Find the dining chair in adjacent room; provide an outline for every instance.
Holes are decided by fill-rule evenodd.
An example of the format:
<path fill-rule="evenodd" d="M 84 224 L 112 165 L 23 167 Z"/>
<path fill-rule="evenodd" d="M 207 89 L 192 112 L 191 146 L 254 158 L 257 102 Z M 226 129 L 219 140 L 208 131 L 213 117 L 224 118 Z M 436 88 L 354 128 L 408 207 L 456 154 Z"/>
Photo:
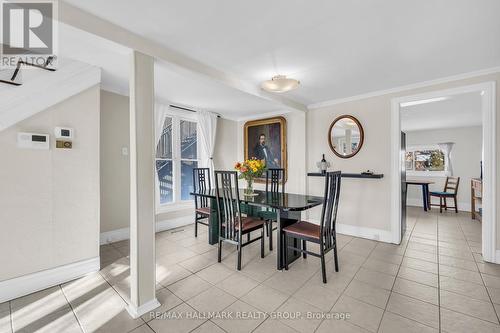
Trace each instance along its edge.
<path fill-rule="evenodd" d="M 241 271 L 241 266 L 242 248 L 260 239 L 261 243 L 261 258 L 264 258 L 264 235 L 265 221 L 257 217 L 252 217 L 242 216 L 241 209 L 241 204 L 238 185 L 238 175 L 236 171 L 215 171 L 215 181 L 217 209 L 219 224 L 218 261 L 221 262 L 222 252 L 222 243 L 226 242 L 237 246 L 237 269 Z M 253 239 L 248 239 L 243 243 L 243 236 L 259 229 L 261 230 L 261 235 Z"/>
<path fill-rule="evenodd" d="M 194 196 L 195 208 L 195 237 L 197 237 L 198 231 L 198 224 L 202 224 L 208 226 L 210 218 L 211 208 L 209 204 L 209 198 L 201 196 Z M 193 188 L 194 192 L 211 192 L 210 168 L 193 168 Z"/>
<path fill-rule="evenodd" d="M 288 249 L 296 251 L 302 252 L 305 259 L 308 254 L 321 258 L 321 263 L 323 283 L 327 282 L 326 276 L 325 255 L 333 249 L 334 255 L 335 272 L 339 272 L 336 235 L 336 219 L 340 193 L 341 179 L 341 171 L 327 172 L 325 176 L 325 183 L 324 200 L 321 214 L 320 225 L 304 221 L 300 221 L 283 228 L 283 235 L 284 259 L 285 269 L 288 270 Z M 320 254 L 308 251 L 306 245 L 308 241 L 319 245 Z M 300 240 L 302 240 L 302 249 L 288 245 L 288 237 Z"/>
<path fill-rule="evenodd" d="M 454 208 L 456 213 L 458 213 L 457 201 L 457 197 L 460 179 L 460 177 L 448 177 L 447 176 L 443 192 L 436 191 L 430 192 L 430 197 L 438 197 L 440 201 L 439 205 L 430 203 L 432 204 L 429 206 L 440 206 L 440 212 L 442 214 L 443 208 L 447 211 L 448 208 Z M 447 202 L 447 198 L 453 198 L 454 202 L 454 207 L 448 207 Z"/>
<path fill-rule="evenodd" d="M 270 168 L 266 170 L 266 195 L 271 196 L 276 196 L 280 194 L 284 195 L 285 189 L 285 169 L 281 168 Z M 276 230 L 277 228 L 273 228 L 273 222 L 277 222 L 277 214 L 275 210 L 270 208 L 265 208 L 264 210 L 260 211 L 257 215 L 266 221 L 266 227 L 267 235 L 269 239 L 269 250 L 272 251 L 273 249 L 273 230 Z"/>

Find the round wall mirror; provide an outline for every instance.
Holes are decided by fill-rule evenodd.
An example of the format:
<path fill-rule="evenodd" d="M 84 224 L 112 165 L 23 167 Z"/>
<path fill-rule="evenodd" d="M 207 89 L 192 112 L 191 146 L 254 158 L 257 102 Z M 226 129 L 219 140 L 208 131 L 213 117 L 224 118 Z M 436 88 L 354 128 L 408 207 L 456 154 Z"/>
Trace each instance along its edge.
<path fill-rule="evenodd" d="M 350 158 L 357 154 L 363 145 L 364 137 L 364 131 L 359 121 L 355 117 L 348 115 L 342 115 L 335 119 L 330 126 L 328 134 L 328 139 L 331 150 L 339 157 L 344 158 Z"/>

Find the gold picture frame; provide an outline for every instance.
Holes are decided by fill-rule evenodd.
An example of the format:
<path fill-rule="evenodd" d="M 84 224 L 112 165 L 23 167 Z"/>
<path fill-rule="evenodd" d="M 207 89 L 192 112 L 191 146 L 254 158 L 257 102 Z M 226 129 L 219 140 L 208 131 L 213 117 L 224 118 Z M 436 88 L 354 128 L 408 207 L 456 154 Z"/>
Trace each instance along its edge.
<path fill-rule="evenodd" d="M 288 176 L 287 155 L 287 125 L 285 117 L 274 117 L 264 119 L 249 121 L 244 124 L 244 156 L 245 160 L 252 158 L 266 159 L 266 164 L 269 164 L 268 167 L 277 167 L 285 169 L 285 182 Z M 262 134 L 264 136 L 265 144 L 265 153 L 260 142 Z M 265 182 L 265 177 L 254 180 L 260 183 Z M 266 157 L 264 158 L 264 153 Z"/>

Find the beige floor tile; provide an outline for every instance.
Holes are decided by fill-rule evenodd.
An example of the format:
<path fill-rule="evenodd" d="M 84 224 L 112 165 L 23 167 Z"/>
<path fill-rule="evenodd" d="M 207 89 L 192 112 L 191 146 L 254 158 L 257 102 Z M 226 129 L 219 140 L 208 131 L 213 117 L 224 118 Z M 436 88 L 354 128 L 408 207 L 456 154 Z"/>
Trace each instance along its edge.
<path fill-rule="evenodd" d="M 288 326 L 293 328 L 298 331 L 304 333 L 309 333 L 314 332 L 321 322 L 321 319 L 311 318 L 307 315 L 310 313 L 320 314 L 322 313 L 321 309 L 315 307 L 309 304 L 298 299 L 292 297 L 285 302 L 277 311 L 283 314 L 287 313 L 290 314 L 294 314 L 294 316 L 286 318 L 279 318 L 280 321 Z M 295 314 L 299 314 L 296 317 Z"/>
<path fill-rule="evenodd" d="M 84 301 L 78 300 L 73 307 L 75 314 L 85 331 L 92 332 L 104 332 L 109 333 L 130 331 L 140 326 L 145 322 L 141 319 L 132 319 L 126 310 L 126 304 L 111 287 L 105 290 Z"/>
<path fill-rule="evenodd" d="M 483 262 L 484 263 L 479 263 L 477 264 L 479 269 L 481 273 L 485 273 L 486 274 L 495 276 L 500 277 L 500 265 L 496 264 L 489 263 Z"/>
<path fill-rule="evenodd" d="M 419 251 L 424 252 L 437 254 L 438 249 L 436 245 L 421 244 L 421 243 L 410 242 L 408 245 L 407 249 Z"/>
<path fill-rule="evenodd" d="M 438 288 L 438 275 L 410 268 L 405 266 L 401 266 L 398 273 L 398 277 L 417 282 L 433 287 Z"/>
<path fill-rule="evenodd" d="M 398 293 L 418 299 L 438 306 L 438 289 L 429 286 L 405 279 L 397 278 L 394 286 L 393 291 Z"/>
<path fill-rule="evenodd" d="M 231 275 L 224 280 L 220 282 L 215 286 L 238 298 L 241 297 L 259 285 L 259 282 L 250 278 L 243 274 L 238 272 Z"/>
<path fill-rule="evenodd" d="M 232 313 L 232 317 L 225 319 L 213 319 L 213 322 L 223 329 L 225 331 L 229 333 L 251 332 L 258 326 L 266 319 L 266 314 L 253 307 L 248 304 L 238 300 L 232 304 L 223 311 L 230 313 Z"/>
<path fill-rule="evenodd" d="M 344 293 L 346 295 L 356 299 L 363 302 L 385 309 L 388 299 L 389 299 L 390 291 L 385 289 L 375 287 L 366 283 L 355 280 L 353 280 L 348 287 Z"/>
<path fill-rule="evenodd" d="M 309 278 L 309 277 L 298 274 L 291 271 L 287 271 L 283 270 L 277 272 L 271 277 L 265 281 L 264 280 L 264 285 L 271 287 L 280 291 L 286 294 L 290 295 L 297 291 Z"/>
<path fill-rule="evenodd" d="M 420 251 L 417 250 L 407 249 L 404 256 L 407 257 L 411 258 L 418 259 L 435 263 L 437 263 L 437 254 Z"/>
<path fill-rule="evenodd" d="M 394 276 L 378 272 L 363 268 L 361 268 L 355 276 L 354 279 L 363 282 L 367 283 L 373 286 L 383 288 L 389 290 L 391 290 L 393 286 L 395 278 Z"/>
<path fill-rule="evenodd" d="M 262 311 L 271 312 L 275 310 L 280 306 L 288 299 L 288 295 L 272 288 L 264 285 L 259 285 L 241 298 L 241 300 L 249 304 Z"/>
<path fill-rule="evenodd" d="M 253 331 L 253 333 L 294 333 L 299 332 L 284 324 L 278 320 L 276 319 L 268 318 Z"/>
<path fill-rule="evenodd" d="M 202 256 L 195 256 L 183 261 L 179 262 L 179 265 L 194 273 L 195 273 L 207 267 L 216 263 L 216 261 L 213 261 Z"/>
<path fill-rule="evenodd" d="M 207 312 L 212 311 L 217 312 L 222 310 L 228 306 L 236 301 L 236 298 L 220 289 L 216 287 L 212 287 L 207 290 L 191 298 L 186 302 L 195 309 L 200 312 Z"/>
<path fill-rule="evenodd" d="M 496 304 L 500 304 L 500 289 L 497 288 L 487 287 L 488 295 L 489 293 L 492 302 Z"/>
<path fill-rule="evenodd" d="M 197 272 L 196 275 L 209 282 L 212 284 L 216 284 L 221 281 L 233 274 L 234 274 L 235 271 L 230 269 L 223 265 L 219 263 L 217 263 L 212 265 Z"/>
<path fill-rule="evenodd" d="M 402 266 L 408 267 L 413 269 L 420 270 L 431 273 L 436 274 L 438 274 L 438 265 L 435 263 L 413 258 L 405 257 L 402 262 Z"/>
<path fill-rule="evenodd" d="M 378 333 L 399 333 L 403 332 L 408 333 L 438 333 L 438 329 L 427 326 L 415 321 L 406 318 L 389 312 L 385 312 Z"/>
<path fill-rule="evenodd" d="M 157 299 L 161 305 L 161 306 L 148 313 L 144 314 L 142 317 L 143 320 L 147 322 L 153 319 L 162 313 L 166 312 L 175 307 L 183 303 L 183 301 L 170 291 L 166 288 L 157 291 L 156 296 Z"/>
<path fill-rule="evenodd" d="M 266 280 L 274 274 L 276 273 L 276 260 L 277 260 L 275 256 L 267 256 L 262 260 L 249 262 L 245 267 L 242 267 L 241 273 L 242 273 L 257 281 L 262 282 Z M 234 266 L 232 266 L 234 270 Z"/>
<path fill-rule="evenodd" d="M 12 324 L 14 332 L 26 332 L 49 333 L 59 332 L 70 333 L 81 333 L 82 331 L 78 322 L 71 308 L 67 307 L 57 311 L 51 312 L 43 316 L 37 316 L 29 315 L 30 321 L 26 317 L 13 319 Z"/>
<path fill-rule="evenodd" d="M 211 321 L 207 321 L 194 330 L 193 329 L 192 333 L 224 333 L 225 331 L 223 330 L 218 326 L 212 322 Z"/>
<path fill-rule="evenodd" d="M 171 291 L 177 296 L 185 301 L 193 297 L 210 288 L 212 285 L 199 277 L 195 275 L 192 275 L 171 285 L 167 288 Z"/>
<path fill-rule="evenodd" d="M 488 287 L 491 287 L 500 289 L 500 277 L 493 276 L 488 274 L 481 274 L 485 285 Z"/>
<path fill-rule="evenodd" d="M 499 323 L 493 306 L 491 302 L 487 301 L 487 302 L 474 299 L 461 295 L 443 290 L 440 290 L 440 304 L 442 308 L 447 308 L 447 309 L 462 313 L 484 320 L 492 322 L 496 324 Z"/>
<path fill-rule="evenodd" d="M 316 333 L 329 333 L 333 332 L 346 333 L 369 333 L 370 331 L 360 327 L 352 324 L 344 320 L 340 319 L 325 319 L 320 325 L 316 331 Z"/>
<path fill-rule="evenodd" d="M 4 309 L 4 311 L 1 311 L 0 314 L 0 333 L 12 333 L 12 326 L 11 322 L 10 311 Z"/>
<path fill-rule="evenodd" d="M 440 246 L 439 253 L 440 255 L 444 255 L 447 256 L 461 259 L 465 260 L 474 261 L 474 258 L 471 251 L 469 250 L 458 250 L 441 247 Z"/>
<path fill-rule="evenodd" d="M 309 283 L 308 282 L 298 290 L 292 297 L 299 299 L 308 303 L 326 312 L 330 311 L 333 306 L 337 300 L 340 296 L 340 293 L 321 285 Z"/>
<path fill-rule="evenodd" d="M 165 315 L 157 318 L 149 322 L 149 324 L 153 330 L 157 333 L 185 333 L 190 332 L 204 323 L 207 319 L 202 319 L 196 315 L 196 310 L 192 308 L 185 303 L 184 303 L 172 309 Z"/>
<path fill-rule="evenodd" d="M 396 293 L 392 293 L 387 306 L 387 311 L 397 314 L 401 316 L 418 322 L 431 327 L 439 328 L 439 307 L 407 296 Z"/>
<path fill-rule="evenodd" d="M 500 326 L 487 321 L 485 321 L 472 317 L 453 311 L 441 308 L 441 327 L 443 332 L 452 333 L 468 333 L 472 332 L 491 333 L 500 333 Z"/>
<path fill-rule="evenodd" d="M 460 268 L 477 272 L 478 270 L 476 263 L 473 261 L 465 260 L 457 258 L 440 255 L 439 258 L 439 263 L 445 265 Z"/>
<path fill-rule="evenodd" d="M 444 276 L 451 277 L 458 280 L 466 281 L 478 284 L 483 286 L 483 281 L 479 272 L 475 271 L 468 270 L 456 267 L 449 266 L 440 264 L 439 267 L 439 275 Z"/>
<path fill-rule="evenodd" d="M 363 328 L 372 332 L 376 332 L 379 326 L 384 310 L 369 304 L 362 302 L 350 297 L 343 295 L 338 301 L 333 308 L 331 312 L 338 313 L 342 313 L 349 314 L 349 318 L 345 320 L 353 324 Z"/>
<path fill-rule="evenodd" d="M 372 258 L 368 258 L 363 264 L 362 267 L 375 271 L 376 271 L 395 276 L 397 275 L 399 269 L 399 265 L 393 264 L 387 262 Z"/>
<path fill-rule="evenodd" d="M 73 305 L 77 305 L 82 303 L 91 298 L 95 297 L 109 288 L 109 284 L 105 280 L 99 273 L 94 273 L 86 276 L 82 278 L 72 281 L 62 285 L 62 289 L 67 300 Z"/>
<path fill-rule="evenodd" d="M 440 278 L 440 289 L 449 291 L 453 292 L 472 298 L 489 302 L 490 300 L 489 296 L 484 285 L 480 285 L 475 283 L 459 280 L 450 277 L 442 276 Z"/>
<path fill-rule="evenodd" d="M 156 281 L 163 286 L 166 287 L 192 274 L 192 272 L 177 264 L 168 265 L 156 264 Z"/>
<path fill-rule="evenodd" d="M 370 254 L 369 259 L 374 259 L 397 265 L 400 265 L 403 258 L 403 256 L 401 255 L 388 253 L 383 250 L 379 250 L 378 246 L 374 251 Z"/>
<path fill-rule="evenodd" d="M 144 324 L 145 325 L 140 326 L 129 333 L 155 333 L 148 325 Z"/>

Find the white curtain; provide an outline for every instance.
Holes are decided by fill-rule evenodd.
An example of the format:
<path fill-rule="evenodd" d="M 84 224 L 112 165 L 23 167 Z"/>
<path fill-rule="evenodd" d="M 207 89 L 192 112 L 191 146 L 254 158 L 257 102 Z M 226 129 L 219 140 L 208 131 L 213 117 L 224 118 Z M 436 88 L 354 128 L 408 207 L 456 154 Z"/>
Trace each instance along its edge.
<path fill-rule="evenodd" d="M 164 124 L 169 108 L 169 106 L 161 104 L 155 103 L 154 123 L 155 129 L 155 143 L 154 156 L 156 156 L 156 148 L 160 140 L 163 129 Z M 159 198 L 160 193 L 159 192 L 159 185 L 158 187 L 159 181 L 158 174 L 156 171 L 156 161 L 154 167 L 155 172 L 155 176 L 156 180 L 155 189 L 156 198 Z M 155 203 L 159 200 L 155 200 Z"/>
<path fill-rule="evenodd" d="M 438 145 L 440 150 L 443 151 L 445 159 L 445 169 L 448 173 L 449 177 L 453 175 L 453 169 L 451 159 L 451 152 L 454 145 L 454 143 L 452 142 L 449 142 L 445 143 L 439 143 Z"/>
<path fill-rule="evenodd" d="M 201 149 L 200 156 L 201 160 L 200 166 L 210 168 L 212 174 L 214 170 L 213 154 L 214 154 L 216 136 L 217 126 L 217 115 L 211 112 L 205 111 L 198 111 L 197 114 L 198 122 L 200 130 L 200 135 Z"/>

